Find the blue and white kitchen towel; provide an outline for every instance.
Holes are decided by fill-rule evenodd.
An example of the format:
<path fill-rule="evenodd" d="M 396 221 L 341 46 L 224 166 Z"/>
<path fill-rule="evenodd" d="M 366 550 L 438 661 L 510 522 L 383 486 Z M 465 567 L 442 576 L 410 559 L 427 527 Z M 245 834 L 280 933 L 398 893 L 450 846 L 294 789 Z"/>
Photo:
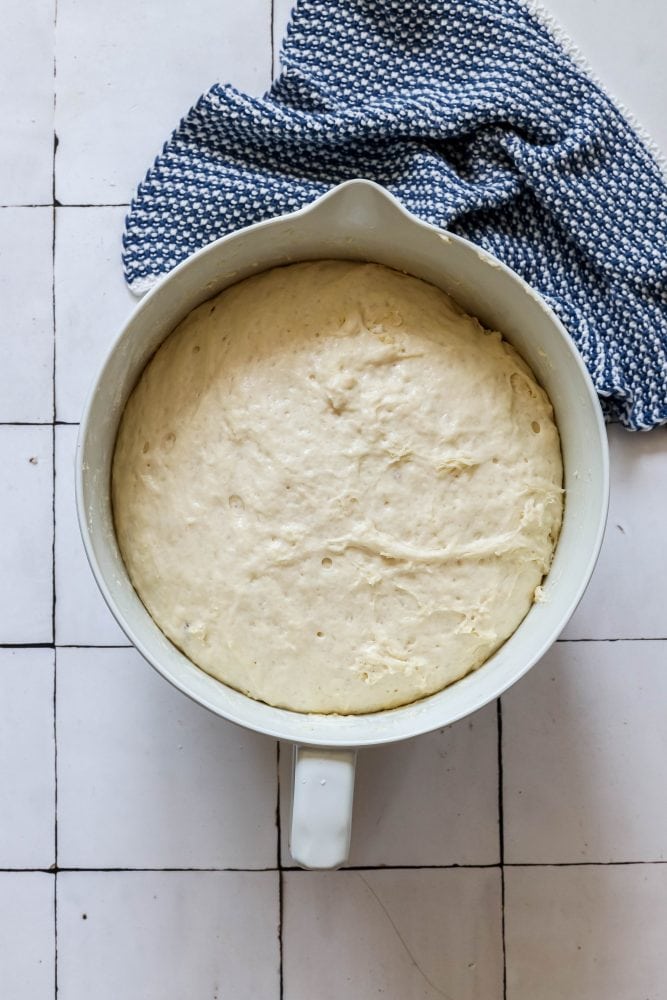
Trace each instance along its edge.
<path fill-rule="evenodd" d="M 283 70 L 263 99 L 252 98 L 227 85 L 215 84 L 184 117 L 140 185 L 128 216 L 124 241 L 124 265 L 129 286 L 139 294 L 201 246 L 242 226 L 302 207 L 342 180 L 363 176 L 383 184 L 420 218 L 473 240 L 508 264 L 545 297 L 575 339 L 603 402 L 607 417 L 639 430 L 667 422 L 667 183 L 656 158 L 530 0 L 298 0 L 280 56 Z"/>

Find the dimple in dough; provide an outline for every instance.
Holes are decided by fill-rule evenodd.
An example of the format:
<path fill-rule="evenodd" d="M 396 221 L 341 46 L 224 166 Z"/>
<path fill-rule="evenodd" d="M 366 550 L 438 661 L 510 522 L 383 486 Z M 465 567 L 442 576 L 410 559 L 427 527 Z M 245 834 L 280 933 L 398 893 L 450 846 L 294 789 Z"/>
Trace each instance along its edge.
<path fill-rule="evenodd" d="M 321 260 L 272 269 L 233 286 L 193 311 L 166 340 L 144 371 L 127 404 L 119 430 L 113 464 L 112 491 L 117 539 L 134 587 L 161 630 L 201 669 L 257 700 L 301 712 L 366 713 L 406 704 L 439 690 L 480 666 L 517 629 L 550 565 L 562 518 L 562 467 L 559 439 L 549 400 L 522 359 L 499 333 L 488 332 L 436 287 L 380 265 Z"/>

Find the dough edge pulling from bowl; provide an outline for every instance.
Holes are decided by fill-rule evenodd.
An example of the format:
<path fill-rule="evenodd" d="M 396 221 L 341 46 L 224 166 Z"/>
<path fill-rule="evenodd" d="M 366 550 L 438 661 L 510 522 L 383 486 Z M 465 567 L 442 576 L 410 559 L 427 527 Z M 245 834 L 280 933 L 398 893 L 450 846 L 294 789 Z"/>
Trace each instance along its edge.
<path fill-rule="evenodd" d="M 550 564 L 562 517 L 562 468 L 559 440 L 549 400 L 522 359 L 499 334 L 486 331 L 435 286 L 377 264 L 319 260 L 272 269 L 232 286 L 193 311 L 162 344 L 141 375 L 122 416 L 112 468 L 112 499 L 119 546 L 134 587 L 160 628 L 194 663 L 223 682 L 266 703 L 302 712 L 358 714 L 397 707 L 432 694 L 482 665 L 521 623 Z"/>

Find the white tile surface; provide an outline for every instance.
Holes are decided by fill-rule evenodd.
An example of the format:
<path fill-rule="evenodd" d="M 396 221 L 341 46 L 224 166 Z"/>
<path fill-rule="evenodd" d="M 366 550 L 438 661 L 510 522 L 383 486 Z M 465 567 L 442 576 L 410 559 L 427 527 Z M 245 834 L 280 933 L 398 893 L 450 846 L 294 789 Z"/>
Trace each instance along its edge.
<path fill-rule="evenodd" d="M 57 644 L 65 645 L 129 645 L 127 638 L 114 620 L 97 587 L 86 557 L 77 522 L 74 482 L 74 460 L 78 427 L 60 426 L 56 428 L 56 483 L 55 496 L 56 530 L 55 552 L 56 606 L 55 624 Z"/>
<path fill-rule="evenodd" d="M 56 397 L 57 419 L 69 422 L 79 422 L 90 387 L 106 353 L 137 301 L 124 284 L 121 262 L 121 242 L 126 208 L 61 208 L 57 210 L 55 256 L 56 349 Z"/>
<path fill-rule="evenodd" d="M 667 747 L 667 656 L 665 642 L 559 643 L 534 670 L 503 697 L 503 753 L 505 858 L 507 862 L 656 861 L 667 860 Z"/>
<path fill-rule="evenodd" d="M 395 866 L 473 864 L 495 864 L 499 859 L 498 816 L 498 774 L 496 708 L 493 704 L 454 726 L 404 743 L 361 750 L 358 755 L 352 840 L 349 864 L 354 866 L 385 865 Z M 291 747 L 284 743 L 281 747 L 281 823 L 283 864 L 293 865 L 288 849 L 291 790 Z"/>
<path fill-rule="evenodd" d="M 0 872 L 0 989 L 3 1000 L 49 1000 L 54 996 L 55 944 L 54 921 L 54 876 L 42 872 L 18 873 Z"/>
<path fill-rule="evenodd" d="M 52 641 L 52 429 L 48 426 L 0 426 L 0 588 L 0 644 L 40 643 Z"/>
<path fill-rule="evenodd" d="M 63 867 L 218 868 L 262 868 L 276 865 L 276 749 L 274 741 L 235 727 L 193 703 L 159 676 L 134 650 L 59 650 L 57 656 L 58 782 L 58 862 Z"/>
<path fill-rule="evenodd" d="M 55 0 L 45 0 L 29 3 L 17 1 L 3 4 L 0 38 L 0 119 L 2 123 L 2 155 L 0 159 L 0 205 L 50 203 L 52 194 L 54 35 Z"/>
<path fill-rule="evenodd" d="M 277 76 L 281 69 L 279 58 L 281 47 L 289 20 L 291 12 L 294 6 L 294 0 L 273 0 L 273 38 L 274 60 L 274 75 Z"/>
<path fill-rule="evenodd" d="M 3 356 L 0 368 L 0 421 L 15 422 L 49 422 L 53 417 L 52 373 L 53 361 L 52 271 L 52 208 L 2 208 L 0 212 L 0 333 L 3 345 Z"/>
<path fill-rule="evenodd" d="M 665 981 L 665 942 L 667 938 L 667 865 L 616 866 L 507 869 L 506 877 L 507 1000 L 575 1000 L 662 1000 L 667 995 Z"/>
<path fill-rule="evenodd" d="M 54 765 L 55 747 L 53 727 L 54 653 L 48 649 L 0 649 L 0 869 L 47 868 L 55 863 L 55 782 Z"/>
<path fill-rule="evenodd" d="M 667 430 L 663 428 L 644 434 L 632 434 L 616 425 L 609 428 L 611 460 L 611 495 L 606 534 L 599 560 L 589 587 L 578 609 L 563 634 L 568 638 L 667 638 L 667 603 L 665 591 L 665 550 L 659 541 L 665 534 L 664 503 L 667 493 Z"/>
<path fill-rule="evenodd" d="M 238 873 L 163 872 L 65 873 L 58 876 L 58 1000 L 234 1000 L 279 1000 L 278 911 L 277 873 L 271 872 Z"/>
<path fill-rule="evenodd" d="M 414 998 L 469 1000 L 502 996 L 502 963 L 500 881 L 498 869 L 424 869 L 323 873 L 291 872 L 284 874 L 283 925 L 284 1000 L 339 1000 L 343 997 L 364 998 L 381 996 L 387 1000 Z"/>
<path fill-rule="evenodd" d="M 239 88 L 260 94 L 268 85 L 270 76 L 270 0 L 245 0 L 243 4 L 221 3 L 211 0 L 192 0 L 184 9 L 116 0 L 111 18 L 105 0 L 59 0 L 56 42 L 57 68 L 56 128 L 59 138 L 56 162 L 56 190 L 59 201 L 66 204 L 127 203 L 155 155 L 191 105 L 215 82 L 231 82 Z"/>

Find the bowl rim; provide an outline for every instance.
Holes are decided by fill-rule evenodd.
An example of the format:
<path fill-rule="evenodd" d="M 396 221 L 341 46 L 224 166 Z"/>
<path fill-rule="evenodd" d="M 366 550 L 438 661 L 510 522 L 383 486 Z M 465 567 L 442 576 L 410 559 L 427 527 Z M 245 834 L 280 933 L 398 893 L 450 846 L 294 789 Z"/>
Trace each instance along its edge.
<path fill-rule="evenodd" d="M 481 709 L 498 698 L 531 669 L 553 644 L 578 605 L 588 584 L 599 555 L 605 530 L 609 501 L 609 453 L 605 424 L 597 394 L 582 358 L 564 326 L 540 294 L 498 258 L 469 240 L 417 218 L 380 184 L 364 179 L 353 179 L 338 185 L 297 211 L 273 217 L 223 236 L 201 248 L 159 279 L 134 308 L 110 345 L 92 383 L 81 418 L 75 456 L 75 486 L 77 517 L 86 555 L 98 588 L 115 619 L 132 644 L 153 668 L 179 690 L 197 703 L 233 723 L 277 739 L 284 739 L 312 746 L 343 748 L 384 744 L 411 738 L 455 722 Z M 196 269 L 201 259 L 251 232 L 260 233 L 268 228 L 304 218 L 351 189 L 363 194 L 369 190 L 387 202 L 410 223 L 471 249 L 488 265 L 501 270 L 537 302 L 568 347 L 586 388 L 594 419 L 595 438 L 599 446 L 601 501 L 594 532 L 590 534 L 590 556 L 558 624 L 547 631 L 509 679 L 488 684 L 482 697 L 478 697 L 470 707 L 448 713 L 446 719 L 435 721 L 420 709 L 447 690 L 464 681 L 469 674 L 445 688 L 416 702 L 377 712 L 337 716 L 326 714 L 296 712 L 257 701 L 216 679 L 212 679 L 253 707 L 247 714 L 223 707 L 193 691 L 191 686 L 168 670 L 155 650 L 138 635 L 119 609 L 97 558 L 85 505 L 85 481 L 87 472 L 84 454 L 97 395 L 107 376 L 107 371 L 117 350 L 153 299 L 186 270 Z M 377 722 L 401 715 L 406 719 L 405 732 L 383 732 Z M 349 739 L 330 731 L 333 719 L 360 729 Z M 202 672 L 171 641 L 164 637 L 173 649 L 198 671 Z M 304 729 L 304 719 L 312 724 L 307 732 L 295 731 Z M 323 720 L 327 720 L 324 731 L 317 731 Z"/>

